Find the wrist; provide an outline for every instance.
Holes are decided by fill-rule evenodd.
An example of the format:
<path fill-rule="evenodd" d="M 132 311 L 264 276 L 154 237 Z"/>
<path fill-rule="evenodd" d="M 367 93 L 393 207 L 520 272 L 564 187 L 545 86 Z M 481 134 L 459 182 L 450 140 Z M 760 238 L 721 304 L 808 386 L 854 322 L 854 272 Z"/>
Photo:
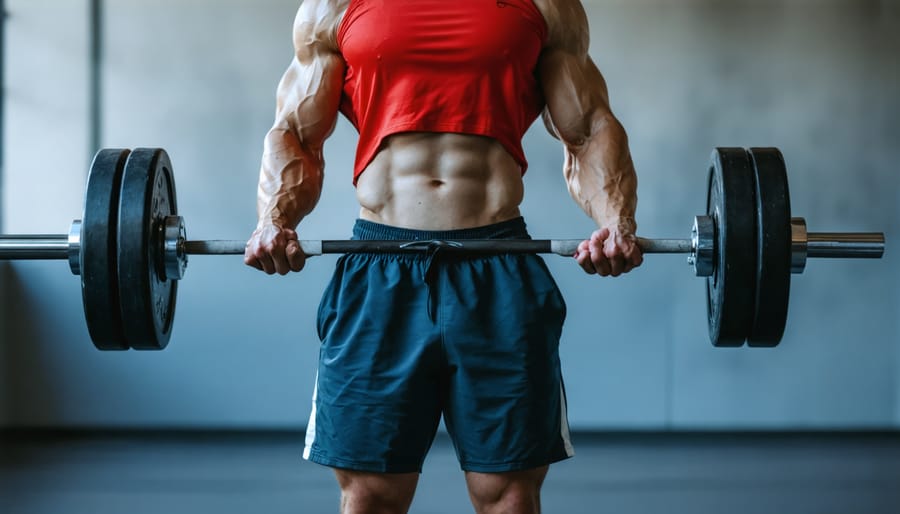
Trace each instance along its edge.
<path fill-rule="evenodd" d="M 266 227 L 276 227 L 280 229 L 295 229 L 299 222 L 299 220 L 294 221 L 277 210 L 272 210 L 268 212 L 264 212 L 258 219 L 257 230 Z"/>
<path fill-rule="evenodd" d="M 611 231 L 615 231 L 622 235 L 635 235 L 637 228 L 637 224 L 635 218 L 628 216 L 622 216 L 610 219 L 603 223 L 600 228 L 605 228 Z"/>

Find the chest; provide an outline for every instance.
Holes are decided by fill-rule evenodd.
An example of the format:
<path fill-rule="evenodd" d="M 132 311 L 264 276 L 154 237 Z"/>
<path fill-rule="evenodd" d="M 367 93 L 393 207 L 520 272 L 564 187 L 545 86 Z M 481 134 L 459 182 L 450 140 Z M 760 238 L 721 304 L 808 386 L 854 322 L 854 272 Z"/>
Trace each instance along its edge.
<path fill-rule="evenodd" d="M 373 66 L 394 68 L 406 66 L 419 66 L 451 68 L 474 67 L 482 68 L 520 63 L 533 66 L 542 48 L 544 36 L 543 19 L 530 0 L 501 1 L 493 0 L 358 0 L 346 13 L 339 32 L 339 40 L 344 57 L 350 67 Z"/>

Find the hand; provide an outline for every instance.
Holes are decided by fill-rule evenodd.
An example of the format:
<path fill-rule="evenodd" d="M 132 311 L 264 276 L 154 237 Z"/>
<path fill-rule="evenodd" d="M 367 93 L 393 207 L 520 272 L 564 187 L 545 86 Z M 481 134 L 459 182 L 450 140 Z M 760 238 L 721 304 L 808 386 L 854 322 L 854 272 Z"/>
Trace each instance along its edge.
<path fill-rule="evenodd" d="M 589 274 L 598 274 L 605 277 L 610 275 L 616 277 L 641 265 L 643 261 L 642 253 L 634 236 L 630 234 L 626 235 L 620 234 L 617 228 L 604 228 L 593 232 L 589 240 L 582 241 L 579 245 L 574 256 L 580 266 Z"/>
<path fill-rule="evenodd" d="M 244 263 L 270 275 L 274 273 L 284 275 L 291 271 L 298 272 L 305 266 L 306 257 L 299 244 L 297 234 L 295 230 L 272 224 L 267 224 L 258 228 L 252 233 L 245 250 Z"/>

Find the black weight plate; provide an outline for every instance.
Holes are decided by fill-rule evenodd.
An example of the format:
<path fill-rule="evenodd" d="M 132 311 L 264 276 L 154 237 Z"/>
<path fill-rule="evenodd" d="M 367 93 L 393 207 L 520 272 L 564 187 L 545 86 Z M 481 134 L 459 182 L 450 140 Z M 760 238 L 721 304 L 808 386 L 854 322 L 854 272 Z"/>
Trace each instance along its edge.
<path fill-rule="evenodd" d="M 787 318 L 791 276 L 791 218 L 786 166 L 782 155 L 777 148 L 751 148 L 749 152 L 755 171 L 757 226 L 757 263 L 755 313 L 747 341 L 749 346 L 762 347 L 773 347 L 778 345 L 783 335 Z"/>
<path fill-rule="evenodd" d="M 175 310 L 177 281 L 165 280 L 162 266 L 163 248 L 162 231 L 164 217 L 177 214 L 175 187 L 170 159 L 163 149 L 134 149 L 130 155 L 125 166 L 119 206 L 118 245 L 118 281 L 121 294 L 120 305 L 126 342 L 134 349 L 160 350 L 166 347 L 170 338 Z"/>
<path fill-rule="evenodd" d="M 715 271 L 707 280 L 708 324 L 710 338 L 714 346 L 741 347 L 748 335 L 754 312 L 754 296 L 756 277 L 756 250 L 754 173 L 746 150 L 739 148 L 717 148 L 712 155 L 709 171 L 707 214 L 713 218 L 716 228 Z"/>
<path fill-rule="evenodd" d="M 87 183 L 82 220 L 80 257 L 82 295 L 86 324 L 93 343 L 99 350 L 129 350 L 123 334 L 117 273 L 117 228 L 120 186 L 124 168 L 129 151 L 121 149 L 103 149 L 96 154 L 92 163 Z"/>

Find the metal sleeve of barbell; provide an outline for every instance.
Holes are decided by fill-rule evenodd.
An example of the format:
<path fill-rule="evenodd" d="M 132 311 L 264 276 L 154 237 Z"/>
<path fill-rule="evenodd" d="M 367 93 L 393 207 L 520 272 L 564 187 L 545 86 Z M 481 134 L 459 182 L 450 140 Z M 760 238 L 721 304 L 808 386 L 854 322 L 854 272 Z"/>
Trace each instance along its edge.
<path fill-rule="evenodd" d="M 68 235 L 62 234 L 52 235 L 0 235 L 0 260 L 38 260 L 69 259 L 69 248 Z"/>
<path fill-rule="evenodd" d="M 807 254 L 809 258 L 871 258 L 875 259 L 883 257 L 885 242 L 884 233 L 815 233 L 809 232 L 807 236 Z"/>
<path fill-rule="evenodd" d="M 357 253 L 381 253 L 420 252 L 434 250 L 464 251 L 468 253 L 552 253 L 565 256 L 573 256 L 582 239 L 556 240 L 508 240 L 502 239 L 480 240 L 441 241 L 371 240 L 327 240 L 323 241 L 307 240 L 298 241 L 306 255 Z M 206 240 L 204 241 L 185 241 L 183 246 L 185 254 L 202 255 L 229 254 L 244 254 L 246 242 L 238 240 Z M 691 241 L 686 239 L 652 239 L 638 238 L 638 244 L 644 253 L 691 253 Z"/>

